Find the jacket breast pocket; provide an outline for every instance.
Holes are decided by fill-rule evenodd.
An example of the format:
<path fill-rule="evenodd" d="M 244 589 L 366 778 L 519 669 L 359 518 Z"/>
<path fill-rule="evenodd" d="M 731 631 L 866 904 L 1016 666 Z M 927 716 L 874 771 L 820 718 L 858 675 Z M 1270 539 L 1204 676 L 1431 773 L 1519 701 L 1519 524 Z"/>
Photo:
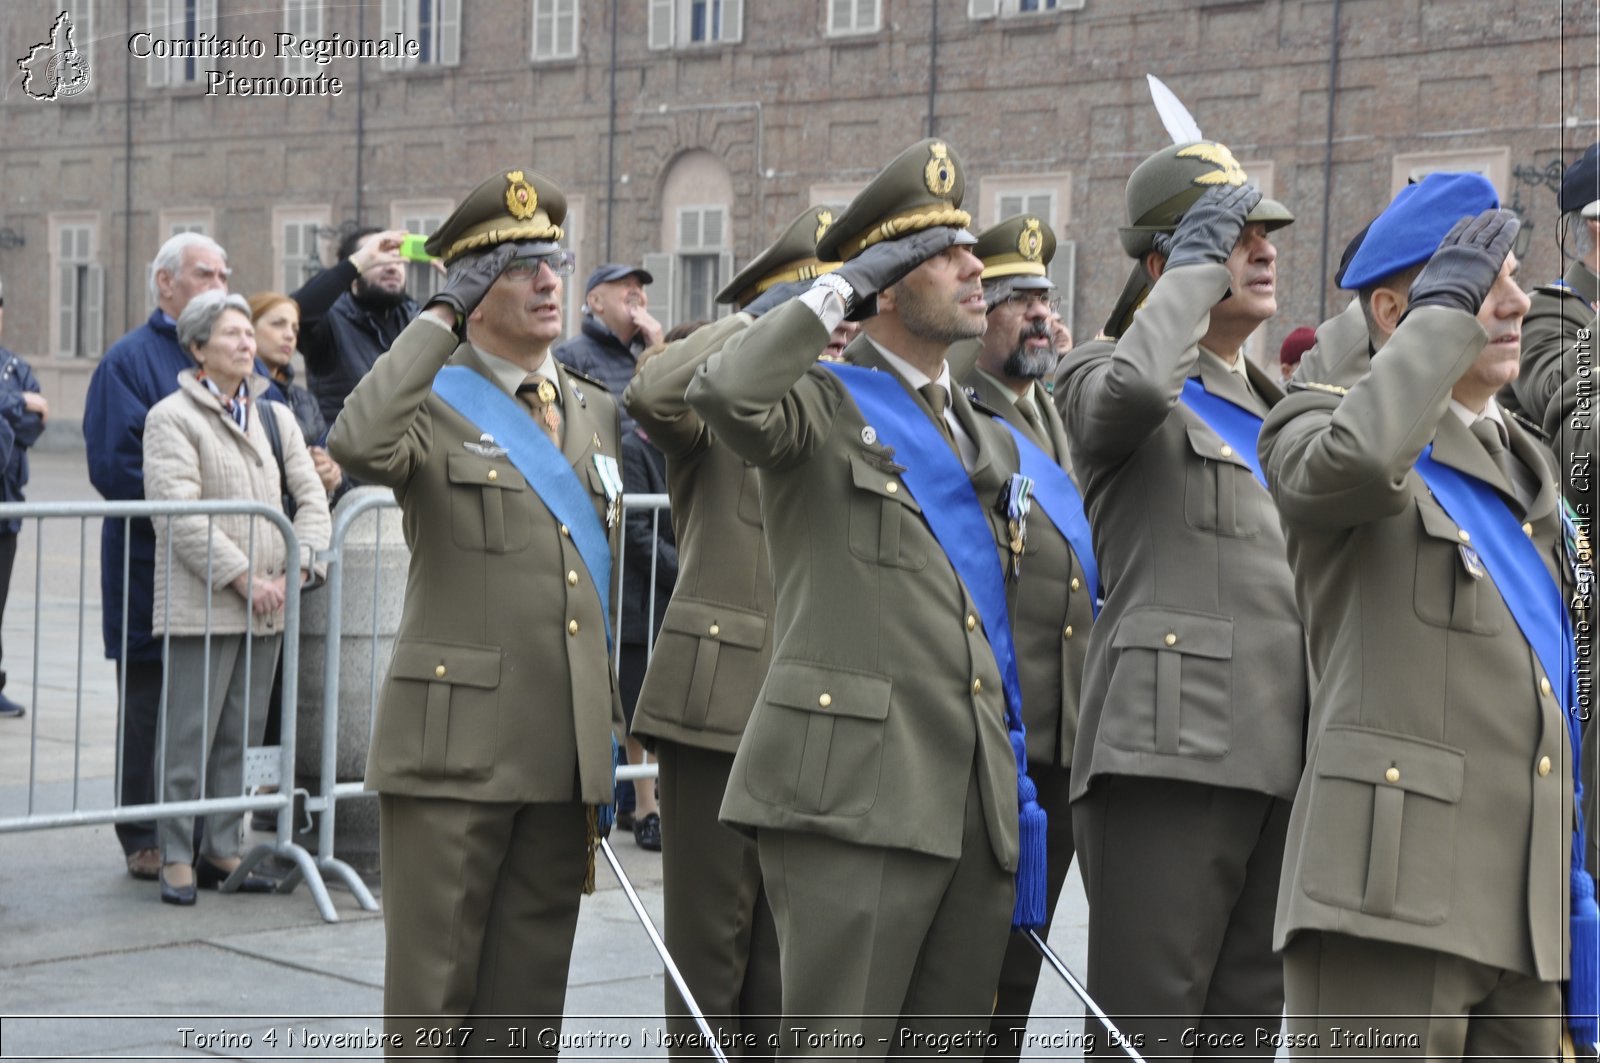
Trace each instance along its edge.
<path fill-rule="evenodd" d="M 767 619 L 762 613 L 675 594 L 669 604 L 655 651 L 662 664 L 652 661 L 652 669 L 671 661 L 685 664 L 672 667 L 676 675 L 667 708 L 682 706 L 678 724 L 690 728 L 736 734 L 743 730 L 751 700 L 730 704 L 727 696 L 713 700 L 719 674 L 724 677 L 749 675 L 759 667 L 767 638 Z M 741 684 L 731 679 L 726 683 L 750 691 L 755 683 Z"/>
<path fill-rule="evenodd" d="M 530 522 L 516 515 L 517 498 L 525 496 L 529 489 L 525 478 L 507 458 L 491 459 L 463 453 L 449 455 L 447 459 L 453 539 L 458 547 L 492 553 L 509 553 L 525 549 L 531 544 L 532 528 Z"/>
<path fill-rule="evenodd" d="M 1343 909 L 1425 925 L 1437 925 L 1448 917 L 1454 888 L 1457 810 L 1462 795 L 1466 756 L 1459 750 L 1407 736 L 1364 729 L 1331 727 L 1321 738 L 1310 771 L 1309 807 L 1303 844 L 1301 889 L 1311 898 Z"/>
<path fill-rule="evenodd" d="M 1260 532 L 1263 509 L 1268 500 L 1245 460 L 1207 428 L 1197 425 L 1187 425 L 1188 443 L 1194 457 L 1186 462 L 1185 491 L 1185 523 L 1196 529 L 1234 538 L 1255 538 Z"/>
<path fill-rule="evenodd" d="M 854 672 L 797 661 L 774 661 L 746 741 L 750 744 L 748 784 L 752 796 L 766 803 L 791 808 L 803 814 L 858 817 L 875 805 L 882 767 L 884 741 L 892 684 L 888 677 L 870 673 Z"/>
<path fill-rule="evenodd" d="M 1230 752 L 1232 732 L 1231 687 L 1234 623 L 1230 617 L 1164 608 L 1143 608 L 1130 611 L 1119 623 L 1111 643 L 1117 654 L 1109 689 L 1115 692 L 1115 710 L 1104 715 L 1100 728 L 1109 744 L 1128 751 L 1217 759 Z"/>
<path fill-rule="evenodd" d="M 1414 604 L 1418 618 L 1432 625 L 1480 635 L 1498 635 L 1502 630 L 1501 615 L 1503 608 L 1495 602 L 1497 594 L 1479 557 L 1454 520 L 1432 499 L 1418 498 L 1417 506 L 1421 532 L 1418 538 L 1415 569 Z"/>
<path fill-rule="evenodd" d="M 852 453 L 849 458 L 854 489 L 851 493 L 849 519 L 849 546 L 852 554 L 865 561 L 917 570 L 924 568 L 928 559 L 925 550 L 911 544 L 906 524 L 920 520 L 921 509 L 901 480 L 898 474 L 879 467 L 858 454 Z"/>
<path fill-rule="evenodd" d="M 498 742 L 499 687 L 502 653 L 499 647 L 403 639 L 395 647 L 377 740 L 377 763 L 386 770 L 430 778 L 486 779 L 492 774 Z"/>

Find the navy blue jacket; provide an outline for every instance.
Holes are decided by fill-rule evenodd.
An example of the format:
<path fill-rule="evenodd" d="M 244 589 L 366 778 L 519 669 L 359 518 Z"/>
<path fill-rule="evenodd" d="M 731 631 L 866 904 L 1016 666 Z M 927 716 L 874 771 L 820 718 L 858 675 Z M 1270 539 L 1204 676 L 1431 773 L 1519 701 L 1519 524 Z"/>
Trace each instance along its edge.
<path fill-rule="evenodd" d="M 619 400 L 636 370 L 636 356 L 630 347 L 622 342 L 602 321 L 586 313 L 582 317 L 582 332 L 553 347 L 552 352 L 559 362 L 593 379 L 600 381 L 613 396 L 618 397 L 618 407 L 622 417 L 622 433 L 625 437 L 633 431 L 637 423 Z"/>
<path fill-rule="evenodd" d="M 0 346 L 0 423 L 5 427 L 0 432 L 0 455 L 4 455 L 3 473 L 0 477 L 0 502 L 19 502 L 24 500 L 23 489 L 29 478 L 28 448 L 35 443 L 44 430 L 44 420 L 39 414 L 26 408 L 23 392 L 39 393 L 41 389 L 29 364 L 11 351 Z M 15 519 L 0 521 L 0 531 L 14 534 L 21 530 L 22 521 Z M 4 446 L 4 436 L 9 433 L 12 443 Z"/>
<path fill-rule="evenodd" d="M 350 393 L 420 310 L 409 296 L 398 305 L 376 314 L 356 302 L 350 288 L 360 273 L 348 259 L 319 272 L 291 296 L 301 308 L 300 350 L 305 359 L 309 388 L 316 398 L 326 426 L 332 427 Z M 321 444 L 324 438 L 307 436 L 307 443 Z"/>

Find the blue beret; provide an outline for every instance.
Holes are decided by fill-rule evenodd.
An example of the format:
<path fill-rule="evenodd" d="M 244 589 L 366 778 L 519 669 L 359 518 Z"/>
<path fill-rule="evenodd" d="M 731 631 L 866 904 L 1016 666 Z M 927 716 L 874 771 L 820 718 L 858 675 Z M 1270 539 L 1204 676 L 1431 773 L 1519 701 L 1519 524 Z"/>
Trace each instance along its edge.
<path fill-rule="evenodd" d="M 1580 159 L 1565 171 L 1558 195 L 1558 207 L 1563 214 L 1581 209 L 1600 198 L 1600 141 L 1589 147 Z"/>
<path fill-rule="evenodd" d="M 1388 207 L 1373 221 L 1338 285 L 1347 290 L 1362 290 L 1395 273 L 1419 264 L 1431 257 L 1456 221 L 1499 207 L 1499 197 L 1493 185 L 1480 174 L 1436 172 L 1401 190 Z"/>

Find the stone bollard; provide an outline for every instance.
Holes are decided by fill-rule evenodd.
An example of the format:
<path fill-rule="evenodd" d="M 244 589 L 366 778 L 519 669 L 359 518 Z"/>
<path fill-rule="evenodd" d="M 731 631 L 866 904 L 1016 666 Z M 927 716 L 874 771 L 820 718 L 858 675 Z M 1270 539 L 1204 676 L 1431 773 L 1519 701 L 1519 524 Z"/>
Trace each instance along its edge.
<path fill-rule="evenodd" d="M 342 548 L 342 603 L 339 628 L 338 724 L 336 749 L 337 781 L 358 782 L 364 777 L 374 706 L 390 661 L 402 610 L 409 560 L 398 508 L 391 504 L 358 514 L 346 532 Z M 321 794 L 326 667 L 330 624 L 328 586 L 323 586 L 302 596 L 296 751 L 296 785 L 312 794 Z M 335 853 L 371 882 L 378 873 L 378 802 L 371 796 L 341 798 L 335 806 Z M 378 487 L 360 487 L 346 494 L 334 509 L 334 521 L 358 500 L 375 496 L 392 499 L 392 491 Z M 317 836 L 300 834 L 296 839 L 315 851 Z"/>

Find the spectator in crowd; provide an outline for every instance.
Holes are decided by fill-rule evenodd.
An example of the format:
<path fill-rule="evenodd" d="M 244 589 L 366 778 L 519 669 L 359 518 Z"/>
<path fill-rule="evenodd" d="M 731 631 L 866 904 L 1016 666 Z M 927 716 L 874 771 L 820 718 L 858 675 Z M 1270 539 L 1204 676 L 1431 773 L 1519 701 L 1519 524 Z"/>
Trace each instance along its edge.
<path fill-rule="evenodd" d="M 148 409 L 178 388 L 179 374 L 195 363 L 178 341 L 175 322 L 191 300 L 202 292 L 226 290 L 229 272 L 223 247 L 200 233 L 181 233 L 163 243 L 149 269 L 149 292 L 157 307 L 144 324 L 118 340 L 104 354 L 91 379 L 86 397 L 83 427 L 90 480 L 100 495 L 111 502 L 145 498 L 143 436 Z M 155 740 L 162 681 L 161 644 L 151 633 L 155 536 L 151 522 L 144 519 L 104 521 L 101 543 L 102 627 L 106 656 L 117 661 L 121 724 L 121 807 L 155 802 Z M 155 825 L 150 820 L 115 824 L 130 876 L 155 880 L 161 867 Z"/>
<path fill-rule="evenodd" d="M 166 591 L 155 600 L 151 632 L 167 637 L 162 799 L 171 802 L 243 793 L 243 747 L 259 742 L 282 633 L 288 577 L 286 544 L 273 527 L 247 515 L 175 517 L 156 521 L 155 578 Z M 179 317 L 175 335 L 197 364 L 179 373 L 180 388 L 150 409 L 143 438 L 146 498 L 165 501 L 250 500 L 277 507 L 287 493 L 294 498 L 300 565 L 291 577 L 304 584 L 313 574 L 312 556 L 329 544 L 330 523 L 326 495 L 294 418 L 280 403 L 260 402 L 270 382 L 254 373 L 255 344 L 248 303 L 240 296 L 210 290 L 192 299 Z M 191 816 L 161 820 L 161 900 L 168 904 L 193 905 L 197 886 L 217 887 L 239 867 L 240 813 L 208 815 L 197 864 Z M 284 446 L 285 485 L 272 455 L 265 418 L 273 416 Z M 237 886 L 243 892 L 272 892 L 271 880 L 248 874 Z"/>
<path fill-rule="evenodd" d="M 336 264 L 316 274 L 292 295 L 301 312 L 300 348 L 305 358 L 309 385 L 328 427 L 333 424 L 351 391 L 419 310 L 405 289 L 406 266 L 399 252 L 405 232 L 358 228 L 340 242 Z"/>
<path fill-rule="evenodd" d="M 48 412 L 48 404 L 28 363 L 0 345 L 0 455 L 4 455 L 0 480 L 0 502 L 23 502 L 22 488 L 28 482 L 29 472 L 27 451 L 43 432 Z M 22 521 L 15 519 L 0 522 L 0 617 L 3 617 Z M 25 715 L 24 705 L 4 693 L 6 673 L 0 669 L 0 719 Z M 3 290 L 0 290 L 0 334 L 3 334 Z"/>
<path fill-rule="evenodd" d="M 611 262 L 595 269 L 588 279 L 580 333 L 558 345 L 552 350 L 559 362 L 601 381 L 612 395 L 620 397 L 635 373 L 639 354 L 663 340 L 661 324 L 648 312 L 648 295 L 644 286 L 653 282 L 653 276 L 641 267 Z M 624 435 L 631 431 L 635 421 L 624 408 L 622 428 Z"/>
<path fill-rule="evenodd" d="M 1294 329 L 1287 335 L 1280 346 L 1279 359 L 1279 372 L 1281 381 L 1287 383 L 1293 376 L 1299 367 L 1303 357 L 1316 344 L 1316 331 L 1310 327 L 1302 326 Z"/>
<path fill-rule="evenodd" d="M 332 501 L 346 485 L 343 471 L 320 442 L 326 434 L 327 425 L 316 399 L 308 389 L 295 382 L 293 359 L 298 343 L 300 319 L 299 306 L 293 299 L 274 290 L 253 294 L 249 299 L 259 358 L 267 366 L 270 377 L 283 393 L 305 440 L 316 471 Z"/>

